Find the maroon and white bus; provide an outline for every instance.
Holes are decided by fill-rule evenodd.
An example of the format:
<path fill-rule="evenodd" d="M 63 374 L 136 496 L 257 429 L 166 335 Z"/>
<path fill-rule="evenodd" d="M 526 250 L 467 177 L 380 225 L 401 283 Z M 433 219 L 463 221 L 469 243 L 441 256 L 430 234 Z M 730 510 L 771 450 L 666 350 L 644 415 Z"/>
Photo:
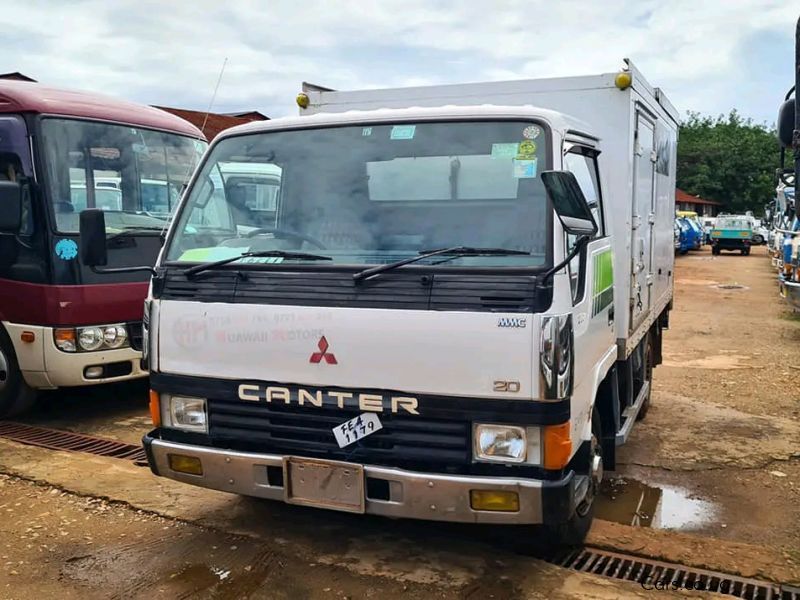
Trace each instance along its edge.
<path fill-rule="evenodd" d="M 125 380 L 147 375 L 141 364 L 142 313 L 150 275 L 146 272 L 100 274 L 82 265 L 79 259 L 79 213 L 88 207 L 105 210 L 109 269 L 155 263 L 170 214 L 207 143 L 200 131 L 186 121 L 154 108 L 89 93 L 55 89 L 28 82 L 4 81 L 0 83 L 0 416 L 25 411 L 34 401 L 38 390 Z"/>

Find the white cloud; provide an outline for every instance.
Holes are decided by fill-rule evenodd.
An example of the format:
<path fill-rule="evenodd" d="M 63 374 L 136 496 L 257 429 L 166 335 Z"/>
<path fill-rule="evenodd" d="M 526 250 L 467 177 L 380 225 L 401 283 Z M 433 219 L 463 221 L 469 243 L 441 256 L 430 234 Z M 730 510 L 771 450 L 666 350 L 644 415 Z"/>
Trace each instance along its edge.
<path fill-rule="evenodd" d="M 748 45 L 764 37 L 783 40 L 772 62 L 771 94 L 789 85 L 796 7 L 785 1 L 745 0 L 672 0 L 560 1 L 531 0 L 436 2 L 429 0 L 385 0 L 380 2 L 330 1 L 212 2 L 172 3 L 136 0 L 64 2 L 35 0 L 0 13 L 1 70 L 19 70 L 48 83 L 105 92 L 145 102 L 202 109 L 206 107 L 224 58 L 229 58 L 217 103 L 217 109 L 259 109 L 271 115 L 292 113 L 292 100 L 303 79 L 343 89 L 529 77 L 559 76 L 616 70 L 624 57 L 631 57 L 652 83 L 665 89 L 677 107 L 720 113 L 737 104 L 736 90 L 748 85 L 751 70 L 758 67 L 748 60 Z M 779 99 L 764 94 L 762 107 L 750 100 L 744 110 L 760 120 L 770 118 Z"/>

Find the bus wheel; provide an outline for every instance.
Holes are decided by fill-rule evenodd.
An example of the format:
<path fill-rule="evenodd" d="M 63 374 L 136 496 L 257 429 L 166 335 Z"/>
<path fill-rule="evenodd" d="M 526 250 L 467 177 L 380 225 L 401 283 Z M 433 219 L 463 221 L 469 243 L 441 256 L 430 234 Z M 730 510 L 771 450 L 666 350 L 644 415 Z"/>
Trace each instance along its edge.
<path fill-rule="evenodd" d="M 12 344 L 5 331 L 0 328 L 0 417 L 12 416 L 23 412 L 32 407 L 36 399 L 36 391 L 28 386 L 24 380 L 18 364 Z"/>

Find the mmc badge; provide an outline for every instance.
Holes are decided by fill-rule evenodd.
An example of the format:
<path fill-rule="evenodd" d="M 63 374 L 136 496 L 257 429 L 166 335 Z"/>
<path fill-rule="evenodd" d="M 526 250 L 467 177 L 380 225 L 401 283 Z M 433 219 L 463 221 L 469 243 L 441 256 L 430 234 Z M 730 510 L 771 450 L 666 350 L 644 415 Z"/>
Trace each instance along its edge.
<path fill-rule="evenodd" d="M 498 319 L 497 326 L 500 328 L 525 328 L 527 325 L 527 318 L 515 317 L 506 318 L 502 317 Z"/>

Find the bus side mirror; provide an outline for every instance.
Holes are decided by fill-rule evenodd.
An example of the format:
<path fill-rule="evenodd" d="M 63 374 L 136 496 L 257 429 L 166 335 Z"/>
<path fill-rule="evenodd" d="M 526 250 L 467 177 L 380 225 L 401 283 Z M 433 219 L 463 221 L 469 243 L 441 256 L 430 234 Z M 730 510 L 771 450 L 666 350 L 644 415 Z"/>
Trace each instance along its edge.
<path fill-rule="evenodd" d="M 90 267 L 105 266 L 107 261 L 106 231 L 104 214 L 102 210 L 94 208 L 95 209 L 85 209 L 80 214 L 80 250 L 81 260 L 83 264 Z"/>
<path fill-rule="evenodd" d="M 22 212 L 22 187 L 19 183 L 10 181 L 0 181 L 0 233 L 15 234 L 19 232 L 21 224 Z"/>
<path fill-rule="evenodd" d="M 585 197 L 573 173 L 566 171 L 544 171 L 541 175 L 545 187 L 549 195 L 555 211 L 565 232 L 572 235 L 593 237 L 597 232 L 598 228 Z"/>
<path fill-rule="evenodd" d="M 795 100 L 791 99 L 786 101 L 780 106 L 778 116 L 778 137 L 780 142 L 783 147 L 788 148 L 792 148 L 795 116 Z"/>

